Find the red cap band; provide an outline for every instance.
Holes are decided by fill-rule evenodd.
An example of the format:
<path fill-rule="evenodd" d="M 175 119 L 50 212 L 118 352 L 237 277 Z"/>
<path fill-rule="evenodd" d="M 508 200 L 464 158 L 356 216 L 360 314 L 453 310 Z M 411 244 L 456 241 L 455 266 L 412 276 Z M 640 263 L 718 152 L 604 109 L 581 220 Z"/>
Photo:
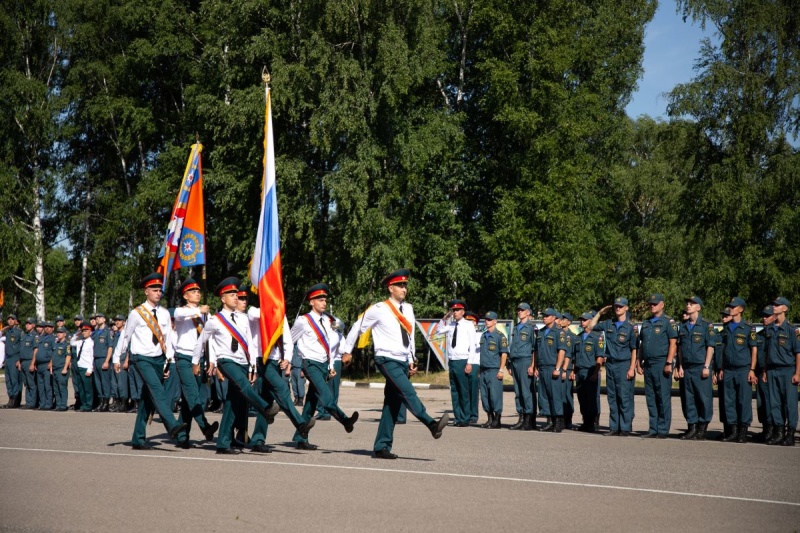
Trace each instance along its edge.
<path fill-rule="evenodd" d="M 456 303 L 450 308 L 453 309 L 457 309 L 455 310 L 461 309 L 465 309 L 464 305 L 460 303 Z"/>
<path fill-rule="evenodd" d="M 245 296 L 246 297 L 248 293 L 247 292 L 246 290 L 239 290 L 237 294 L 237 295 L 241 297 L 241 296 Z"/>
<path fill-rule="evenodd" d="M 316 298 L 320 296 L 327 296 L 327 292 L 324 290 L 318 290 L 312 292 L 308 295 L 308 299 L 310 300 Z"/>
<path fill-rule="evenodd" d="M 160 279 L 151 279 L 153 280 L 149 280 L 144 284 L 144 288 L 148 288 L 156 286 L 161 287 L 163 287 L 163 281 Z"/>
<path fill-rule="evenodd" d="M 238 286 L 233 284 L 231 285 L 225 286 L 220 289 L 219 292 L 220 295 L 229 292 L 238 292 Z"/>
<path fill-rule="evenodd" d="M 198 289 L 199 291 L 200 287 L 199 284 L 195 283 L 193 283 L 183 288 L 183 293 L 193 289 Z"/>
<path fill-rule="evenodd" d="M 388 281 L 387 285 L 392 285 L 397 283 L 406 282 L 408 281 L 408 276 L 398 276 L 393 278 L 392 278 Z"/>

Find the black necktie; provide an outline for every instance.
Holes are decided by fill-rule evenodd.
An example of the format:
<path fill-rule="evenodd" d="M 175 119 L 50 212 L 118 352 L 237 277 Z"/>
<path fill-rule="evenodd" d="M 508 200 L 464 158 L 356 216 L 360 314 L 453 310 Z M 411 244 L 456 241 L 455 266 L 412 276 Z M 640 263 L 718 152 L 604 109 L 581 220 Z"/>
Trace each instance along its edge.
<path fill-rule="evenodd" d="M 79 349 L 78 356 L 78 358 L 80 358 L 84 346 L 85 340 L 82 340 L 81 345 Z"/>
<path fill-rule="evenodd" d="M 410 341 L 408 332 L 405 329 L 402 325 L 400 325 L 402 341 L 404 346 L 404 348 L 408 348 Z M 403 313 L 403 304 L 400 304 L 399 309 L 400 314 L 402 315 Z"/>
<path fill-rule="evenodd" d="M 231 349 L 232 353 L 234 353 L 238 350 L 239 345 L 236 339 L 232 336 Z M 235 316 L 234 312 L 231 312 L 231 320 L 234 325 L 236 324 L 235 320 Z"/>
<path fill-rule="evenodd" d="M 158 327 L 158 323 L 157 308 L 154 307 L 152 310 L 153 317 L 156 324 Z M 152 336 L 152 341 L 154 346 L 159 344 L 158 338 L 157 337 L 154 332 Z"/>
<path fill-rule="evenodd" d="M 451 347 L 454 348 L 456 347 L 457 340 L 458 326 L 458 322 L 456 322 L 455 325 L 451 343 Z"/>

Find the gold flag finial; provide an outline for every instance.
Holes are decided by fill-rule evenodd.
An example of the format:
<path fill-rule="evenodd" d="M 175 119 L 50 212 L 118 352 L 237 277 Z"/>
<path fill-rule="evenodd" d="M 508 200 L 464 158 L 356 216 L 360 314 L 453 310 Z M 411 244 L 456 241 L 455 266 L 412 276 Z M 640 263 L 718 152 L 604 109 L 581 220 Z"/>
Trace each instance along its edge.
<path fill-rule="evenodd" d="M 266 67 L 265 65 L 262 70 L 262 81 L 266 84 L 264 85 L 269 85 L 271 80 L 271 77 L 269 72 Z"/>

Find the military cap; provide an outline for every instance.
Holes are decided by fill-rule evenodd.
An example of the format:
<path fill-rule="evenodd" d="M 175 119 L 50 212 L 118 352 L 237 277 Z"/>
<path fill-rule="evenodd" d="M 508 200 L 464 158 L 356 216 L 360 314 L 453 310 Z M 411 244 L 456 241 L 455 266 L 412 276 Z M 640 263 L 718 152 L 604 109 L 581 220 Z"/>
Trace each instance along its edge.
<path fill-rule="evenodd" d="M 490 311 L 485 314 L 485 320 L 497 320 L 498 316 L 496 312 L 492 311 Z"/>
<path fill-rule="evenodd" d="M 465 318 L 476 323 L 479 321 L 479 317 L 475 312 L 469 311 L 465 313 Z"/>
<path fill-rule="evenodd" d="M 81 322 L 80 327 L 81 330 L 92 330 L 93 328 L 90 323 L 84 320 L 84 321 Z"/>
<path fill-rule="evenodd" d="M 97 318 L 106 318 L 104 314 L 104 313 L 99 312 L 94 315 L 96 319 Z"/>
<path fill-rule="evenodd" d="M 782 305 L 787 307 L 788 309 L 790 306 L 790 301 L 786 298 L 781 296 L 777 298 L 773 301 L 773 305 Z"/>
<path fill-rule="evenodd" d="M 61 326 L 56 329 L 56 333 L 67 333 L 67 329 L 63 326 Z"/>
<path fill-rule="evenodd" d="M 382 279 L 381 284 L 387 287 L 394 284 L 403 283 L 407 283 L 411 272 L 407 269 L 399 269 L 389 274 Z"/>
<path fill-rule="evenodd" d="M 664 296 L 659 293 L 653 293 L 649 296 L 648 300 L 648 304 L 655 304 L 659 303 L 664 302 Z"/>
<path fill-rule="evenodd" d="M 566 312 L 561 313 L 561 315 L 562 318 L 567 319 L 571 322 L 575 319 L 573 317 L 570 313 Z"/>
<path fill-rule="evenodd" d="M 767 305 L 762 311 L 762 316 L 770 316 L 774 314 L 774 309 L 773 305 Z"/>
<path fill-rule="evenodd" d="M 593 320 L 591 319 L 595 316 L 590 312 L 592 311 L 588 311 L 579 316 L 581 320 Z"/>
<path fill-rule="evenodd" d="M 163 275 L 157 272 L 153 272 L 141 280 L 141 287 L 145 289 L 148 288 L 163 288 Z"/>
<path fill-rule="evenodd" d="M 183 294 L 187 291 L 194 289 L 200 290 L 200 286 L 197 281 L 193 277 L 189 277 L 181 284 L 179 289 L 181 294 Z"/>
<path fill-rule="evenodd" d="M 464 300 L 458 299 L 454 299 L 449 302 L 448 306 L 450 309 L 457 310 L 462 309 L 460 310 L 465 310 L 466 308 L 466 304 Z"/>
<path fill-rule="evenodd" d="M 115 321 L 125 321 L 126 319 L 123 315 L 119 314 L 118 314 L 112 319 Z"/>
<path fill-rule="evenodd" d="M 35 327 L 45 327 L 45 321 L 43 320 L 39 320 L 35 325 Z"/>
<path fill-rule="evenodd" d="M 5 318 L 9 319 L 18 320 L 16 315 L 12 313 L 13 314 L 10 314 Z"/>
<path fill-rule="evenodd" d="M 557 318 L 561 318 L 562 315 L 556 310 L 552 307 L 548 307 L 544 312 L 544 316 L 553 316 Z"/>
<path fill-rule="evenodd" d="M 305 299 L 311 301 L 309 300 L 325 297 L 326 299 L 329 295 L 329 286 L 324 283 L 319 283 L 310 287 L 307 291 L 305 295 Z"/>
<path fill-rule="evenodd" d="M 729 316 L 731 313 L 731 308 L 730 306 L 726 306 L 722 311 L 721 314 L 727 316 Z"/>
<path fill-rule="evenodd" d="M 240 287 L 240 288 L 237 292 L 237 297 L 240 299 L 247 299 L 249 294 L 248 290 L 244 289 Z"/>
<path fill-rule="evenodd" d="M 53 322 L 47 321 L 44 322 L 44 327 L 48 327 L 52 328 L 55 327 Z"/>
<path fill-rule="evenodd" d="M 54 322 L 65 321 L 65 319 L 63 315 L 57 315 L 54 320 L 56 321 Z"/>
<path fill-rule="evenodd" d="M 728 305 L 730 308 L 741 306 L 741 307 L 745 307 L 746 306 L 746 302 L 743 298 L 739 297 L 734 297 Z"/>
<path fill-rule="evenodd" d="M 531 311 L 531 308 L 529 304 L 525 302 L 521 302 L 517 307 L 516 310 L 524 310 Z"/>
<path fill-rule="evenodd" d="M 220 296 L 225 293 L 234 292 L 238 292 L 240 284 L 241 284 L 239 279 L 233 276 L 231 276 L 224 279 L 216 286 L 215 291 L 215 296 Z"/>
<path fill-rule="evenodd" d="M 627 298 L 623 297 L 616 297 L 614 301 L 614 305 L 623 306 L 628 306 L 629 302 Z"/>
<path fill-rule="evenodd" d="M 26 320 L 26 324 L 36 324 L 36 320 L 35 317 L 28 317 Z"/>
<path fill-rule="evenodd" d="M 79 314 L 77 314 L 73 317 L 73 321 L 83 321 L 84 319 L 83 315 Z"/>
<path fill-rule="evenodd" d="M 703 306 L 703 302 L 701 298 L 695 295 L 693 295 L 689 297 L 684 301 L 694 303 L 698 305 Z"/>

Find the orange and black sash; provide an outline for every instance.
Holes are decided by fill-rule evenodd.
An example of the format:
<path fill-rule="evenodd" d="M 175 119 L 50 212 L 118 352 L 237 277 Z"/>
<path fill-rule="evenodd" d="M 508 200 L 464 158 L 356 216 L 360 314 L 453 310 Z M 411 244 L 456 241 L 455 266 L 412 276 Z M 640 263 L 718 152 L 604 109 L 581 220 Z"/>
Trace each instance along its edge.
<path fill-rule="evenodd" d="M 143 304 L 135 308 L 136 310 L 144 321 L 158 342 L 162 350 L 162 354 L 166 356 L 166 347 L 164 335 L 158 323 L 152 313 L 147 310 Z"/>
<path fill-rule="evenodd" d="M 412 332 L 412 326 L 403 314 L 402 315 L 389 298 L 385 302 L 387 305 L 389 307 L 400 324 L 403 343 L 404 347 L 408 348 L 410 341 L 410 336 Z"/>

